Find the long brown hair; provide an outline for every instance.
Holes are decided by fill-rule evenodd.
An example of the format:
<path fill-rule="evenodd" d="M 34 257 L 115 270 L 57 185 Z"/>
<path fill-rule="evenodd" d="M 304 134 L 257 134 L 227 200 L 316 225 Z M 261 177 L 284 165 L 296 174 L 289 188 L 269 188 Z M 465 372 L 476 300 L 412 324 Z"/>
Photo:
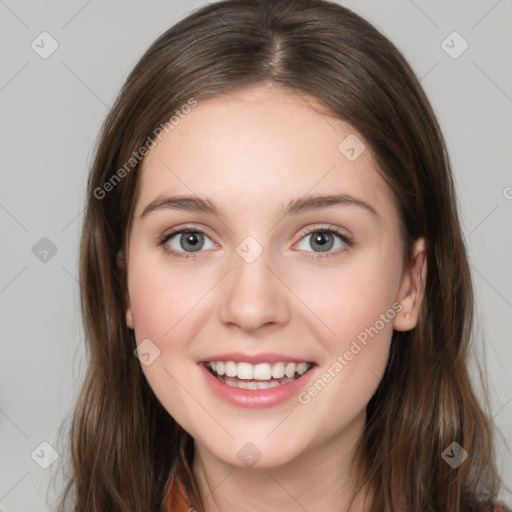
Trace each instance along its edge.
<path fill-rule="evenodd" d="M 417 78 L 398 49 L 368 22 L 341 5 L 321 0 L 227 0 L 202 7 L 172 27 L 154 42 L 131 72 L 104 124 L 88 182 L 87 202 L 80 247 L 81 305 L 89 362 L 69 433 L 72 473 L 59 506 L 71 497 L 77 512 L 143 512 L 160 510 L 171 470 L 176 470 L 187 489 L 192 504 L 198 512 L 205 510 L 191 467 L 194 453 L 193 439 L 174 420 L 154 396 L 134 355 L 135 335 L 125 324 L 127 280 L 124 252 L 135 203 L 140 163 L 140 148 L 150 145 L 183 105 L 267 81 L 320 101 L 327 112 L 348 123 L 363 136 L 381 173 L 395 195 L 403 228 L 403 238 L 407 255 L 416 239 L 425 237 L 428 269 L 420 318 L 415 330 L 394 333 L 386 373 L 367 407 L 367 425 L 358 448 L 360 486 L 374 489 L 373 511 L 450 511 L 483 510 L 483 506 L 496 500 L 500 482 L 494 463 L 493 426 L 487 406 L 479 403 L 468 372 L 473 315 L 473 293 L 468 261 L 459 219 L 449 158 L 438 122 Z M 455 470 L 440 456 L 454 441 L 466 450 L 469 458 Z"/>

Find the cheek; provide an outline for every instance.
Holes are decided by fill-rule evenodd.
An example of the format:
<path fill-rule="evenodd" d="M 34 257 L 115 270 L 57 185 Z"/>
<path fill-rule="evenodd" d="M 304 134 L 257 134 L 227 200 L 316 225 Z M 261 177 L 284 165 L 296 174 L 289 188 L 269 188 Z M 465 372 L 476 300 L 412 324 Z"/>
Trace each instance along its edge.
<path fill-rule="evenodd" d="M 304 428 L 309 431 L 314 439 L 313 444 L 321 443 L 344 430 L 351 431 L 352 427 L 364 419 L 366 407 L 381 381 L 387 363 L 392 332 L 392 316 L 397 313 L 391 307 L 389 291 L 384 282 L 378 283 L 373 275 L 346 276 L 330 283 L 338 291 L 324 301 L 330 308 L 321 310 L 325 317 L 325 322 L 336 334 L 323 333 L 322 344 L 327 353 L 320 363 L 319 371 L 315 379 L 298 396 L 302 414 L 305 420 Z M 386 319 L 386 311 L 391 319 L 387 321 L 379 319 L 382 313 Z M 347 285 L 345 289 L 338 287 L 342 284 Z"/>
<path fill-rule="evenodd" d="M 306 287 L 302 286 L 302 294 L 308 298 L 308 305 L 329 329 L 324 329 L 322 338 L 329 348 L 330 353 L 335 349 L 341 349 L 363 332 L 376 324 L 379 331 L 383 331 L 384 337 L 388 337 L 392 331 L 392 319 L 397 312 L 392 307 L 396 300 L 399 284 L 400 268 L 394 263 L 392 258 L 382 258 L 377 254 L 366 257 L 345 266 L 340 265 L 339 270 L 322 269 Z M 381 315 L 385 315 L 383 321 Z"/>
<path fill-rule="evenodd" d="M 195 273 L 192 277 L 189 270 L 174 268 L 171 272 L 170 265 L 165 263 L 165 258 L 157 257 L 150 260 L 142 254 L 134 254 L 129 271 L 129 278 L 128 283 L 131 308 L 134 317 L 136 340 L 149 338 L 159 345 L 165 345 L 166 341 L 172 338 L 175 329 L 180 327 L 181 321 L 186 317 L 187 321 L 194 317 L 194 310 L 197 306 L 200 298 L 204 293 L 204 286 L 201 286 L 201 277 Z"/>
<path fill-rule="evenodd" d="M 396 293 L 399 283 L 400 268 L 394 263 L 393 258 L 383 259 L 374 254 L 372 258 L 362 259 L 352 265 L 347 265 L 334 272 L 330 270 L 323 275 L 318 274 L 314 284 L 307 287 L 303 292 L 311 301 L 307 303 L 322 321 L 322 326 L 316 334 L 322 343 L 326 353 L 321 362 L 321 377 L 328 388 L 324 396 L 324 404 L 329 404 L 339 412 L 333 415 L 332 420 L 339 421 L 343 411 L 354 410 L 365 406 L 377 388 L 386 366 L 393 329 L 393 319 L 401 308 L 400 304 L 396 303 Z M 321 382 L 317 388 L 324 389 Z"/>
<path fill-rule="evenodd" d="M 191 277 L 191 270 L 173 268 L 172 272 L 164 258 L 150 258 L 141 252 L 132 256 L 128 283 L 131 307 L 133 314 L 137 344 L 148 338 L 158 348 L 159 354 L 151 364 L 140 366 L 157 398 L 172 416 L 178 419 L 182 427 L 192 432 L 197 420 L 193 417 L 201 412 L 190 407 L 190 393 L 195 397 L 198 393 L 195 381 L 190 381 L 190 376 L 196 371 L 195 364 L 188 355 L 189 345 L 200 325 L 197 319 L 197 314 L 200 310 L 199 301 L 209 287 L 201 286 L 201 281 L 209 278 L 195 274 Z"/>

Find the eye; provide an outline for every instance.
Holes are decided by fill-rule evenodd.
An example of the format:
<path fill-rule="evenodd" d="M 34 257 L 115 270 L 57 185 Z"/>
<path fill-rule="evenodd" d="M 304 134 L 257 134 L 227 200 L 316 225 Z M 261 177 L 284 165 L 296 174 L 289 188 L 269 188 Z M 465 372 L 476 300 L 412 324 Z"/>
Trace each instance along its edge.
<path fill-rule="evenodd" d="M 354 241 L 349 237 L 332 226 L 315 226 L 314 229 L 302 235 L 299 244 L 308 245 L 314 249 L 310 252 L 307 247 L 299 247 L 299 250 L 309 253 L 307 257 L 317 259 L 338 255 L 354 245 Z M 185 227 L 166 234 L 159 240 L 158 245 L 162 246 L 166 252 L 177 258 L 185 258 L 196 257 L 199 252 L 203 249 L 209 249 L 217 247 L 217 244 L 210 239 L 204 232 L 194 227 Z M 206 242 L 209 241 L 210 247 Z"/>
<path fill-rule="evenodd" d="M 308 246 L 312 248 L 315 255 L 307 255 L 311 258 L 319 258 L 337 255 L 342 252 L 353 246 L 354 244 L 353 240 L 335 228 L 331 227 L 316 226 L 311 232 L 311 230 L 302 237 L 299 244 L 299 249 L 308 252 Z"/>
<path fill-rule="evenodd" d="M 163 246 L 166 251 L 177 257 L 182 257 L 186 258 L 197 256 L 193 253 L 199 252 L 204 248 L 208 249 L 216 247 L 216 244 L 203 232 L 196 229 L 184 228 L 164 235 L 158 244 Z M 209 240 L 211 245 L 208 248 L 208 243 L 204 243 Z"/>

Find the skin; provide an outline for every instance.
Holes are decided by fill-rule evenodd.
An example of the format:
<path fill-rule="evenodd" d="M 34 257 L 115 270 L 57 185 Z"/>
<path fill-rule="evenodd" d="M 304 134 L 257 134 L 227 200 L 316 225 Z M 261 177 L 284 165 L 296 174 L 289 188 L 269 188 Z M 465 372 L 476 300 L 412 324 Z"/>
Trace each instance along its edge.
<path fill-rule="evenodd" d="M 294 94 L 269 83 L 201 102 L 151 150 L 143 162 L 134 219 L 127 243 L 128 277 L 126 324 L 135 331 L 137 343 L 149 338 L 161 354 L 143 370 L 158 399 L 179 424 L 193 436 L 196 448 L 193 469 L 200 482 L 208 510 L 269 511 L 338 510 L 346 504 L 351 485 L 350 460 L 364 427 L 366 405 L 377 388 L 385 369 L 393 330 L 409 330 L 416 326 L 421 300 L 420 280 L 425 278 L 424 240 L 415 242 L 412 265 L 404 264 L 397 208 L 389 188 L 377 171 L 368 148 L 352 162 L 337 147 L 354 130 L 341 120 L 318 112 L 316 99 Z M 284 353 L 318 364 L 317 375 L 322 376 L 363 330 L 374 324 L 396 302 L 403 307 L 307 405 L 294 398 L 281 405 L 264 409 L 242 409 L 225 403 L 211 392 L 201 375 L 196 362 L 214 354 L 231 351 Z M 372 205 L 378 216 L 356 205 L 334 206 L 282 217 L 280 206 L 306 194 L 348 193 Z M 209 198 L 225 210 L 226 218 L 199 212 L 158 209 L 141 218 L 142 210 L 160 195 L 186 194 Z M 173 227 L 190 226 L 205 233 L 203 249 L 191 258 L 173 258 L 157 241 Z M 323 254 L 312 241 L 318 224 L 334 226 L 357 242 L 351 247 L 333 235 L 332 257 L 315 259 Z M 264 251 L 253 263 L 247 263 L 235 250 L 248 235 L 254 238 Z M 245 467 L 236 454 L 249 441 L 263 454 L 255 466 Z M 180 246 L 181 235 L 177 235 L 166 244 L 186 255 L 188 246 Z M 355 510 L 363 510 L 363 504 L 357 501 Z"/>

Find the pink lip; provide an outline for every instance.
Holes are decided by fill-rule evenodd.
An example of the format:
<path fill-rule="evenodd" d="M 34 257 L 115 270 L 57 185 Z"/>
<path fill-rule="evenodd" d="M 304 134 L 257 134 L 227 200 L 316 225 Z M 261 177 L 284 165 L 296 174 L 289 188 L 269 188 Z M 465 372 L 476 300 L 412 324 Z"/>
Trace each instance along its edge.
<path fill-rule="evenodd" d="M 245 362 L 253 364 L 262 363 L 267 363 L 271 364 L 279 362 L 292 362 L 296 363 L 307 362 L 313 362 L 302 359 L 298 359 L 294 357 L 281 354 L 271 353 L 250 354 L 246 354 L 238 352 L 231 352 L 233 353 L 228 353 L 213 355 L 198 362 L 202 363 L 212 361 L 225 361 L 223 362 L 232 361 L 237 363 L 240 362 Z"/>
<path fill-rule="evenodd" d="M 299 378 L 289 383 L 267 389 L 253 390 L 249 390 L 233 387 L 223 383 L 210 373 L 204 364 L 201 361 L 198 365 L 209 387 L 219 398 L 228 403 L 237 407 L 244 408 L 266 408 L 276 406 L 284 402 L 292 397 L 296 397 L 299 393 L 308 383 L 316 373 L 317 366 L 315 365 Z M 282 358 L 277 361 L 283 361 Z M 245 359 L 244 361 L 250 362 Z"/>

